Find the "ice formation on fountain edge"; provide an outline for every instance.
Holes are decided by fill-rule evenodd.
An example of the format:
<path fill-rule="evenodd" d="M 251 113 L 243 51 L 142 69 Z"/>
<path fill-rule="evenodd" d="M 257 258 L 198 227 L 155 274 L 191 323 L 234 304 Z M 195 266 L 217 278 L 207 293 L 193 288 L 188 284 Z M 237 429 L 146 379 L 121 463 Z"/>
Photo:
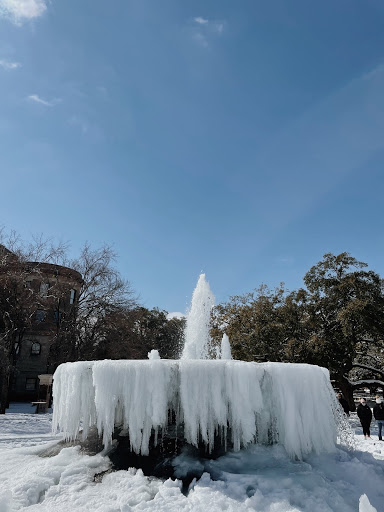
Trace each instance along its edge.
<path fill-rule="evenodd" d="M 317 453 L 334 451 L 338 428 L 340 410 L 326 369 L 306 364 L 260 363 L 231 360 L 228 339 L 222 341 L 222 359 L 208 360 L 207 312 L 213 305 L 213 296 L 202 274 L 196 288 L 187 322 L 186 337 L 190 334 L 190 345 L 186 342 L 182 360 L 162 360 L 154 353 L 149 354 L 150 360 L 109 360 L 60 364 L 54 375 L 53 395 L 54 399 L 53 429 L 62 431 L 66 439 L 76 439 L 82 427 L 82 439 L 87 437 L 90 427 L 96 426 L 105 446 L 110 446 L 116 425 L 127 431 L 132 451 L 148 455 L 151 435 L 155 431 L 155 444 L 159 434 L 167 430 L 170 410 L 174 413 L 178 424 L 184 424 L 184 442 L 197 446 L 203 442 L 211 452 L 216 436 L 221 436 L 224 444 L 229 433 L 234 451 L 253 443 L 281 443 L 290 456 L 300 458 L 313 451 Z M 199 318 L 203 318 L 203 326 L 197 325 Z M 199 303 L 194 310 L 194 299 Z M 197 343 L 192 345 L 191 339 Z"/>

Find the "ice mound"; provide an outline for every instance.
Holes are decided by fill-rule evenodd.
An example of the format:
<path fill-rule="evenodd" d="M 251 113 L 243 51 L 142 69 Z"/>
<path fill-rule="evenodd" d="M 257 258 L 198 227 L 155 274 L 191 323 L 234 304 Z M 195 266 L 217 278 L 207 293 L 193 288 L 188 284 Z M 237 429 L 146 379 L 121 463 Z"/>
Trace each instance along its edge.
<path fill-rule="evenodd" d="M 145 455 L 149 453 L 151 434 L 156 443 L 159 435 L 163 435 L 171 421 L 184 426 L 184 442 L 197 446 L 202 443 L 211 451 L 216 437 L 220 436 L 225 444 L 228 438 L 234 451 L 253 443 L 267 444 L 276 443 L 282 444 L 291 457 L 301 459 L 310 452 L 328 452 L 334 450 L 337 433 L 337 405 L 327 369 L 305 364 L 257 363 L 229 360 L 151 360 L 137 360 L 101 361 L 66 363 L 59 366 L 54 376 L 53 393 L 54 399 L 53 430 L 63 432 L 66 439 L 73 440 L 78 436 L 81 428 L 83 439 L 87 436 L 91 426 L 96 425 L 105 446 L 109 446 L 116 426 L 127 431 L 132 451 Z"/>

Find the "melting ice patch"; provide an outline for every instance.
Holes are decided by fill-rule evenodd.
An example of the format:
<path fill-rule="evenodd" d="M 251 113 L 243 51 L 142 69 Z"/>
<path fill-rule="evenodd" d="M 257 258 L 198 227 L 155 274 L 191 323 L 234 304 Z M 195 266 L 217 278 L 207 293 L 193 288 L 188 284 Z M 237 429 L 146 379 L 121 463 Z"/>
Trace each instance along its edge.
<path fill-rule="evenodd" d="M 62 431 L 67 439 L 75 439 L 83 427 L 83 437 L 87 436 L 90 426 L 96 425 L 105 446 L 110 445 L 115 426 L 128 430 L 132 450 L 137 453 L 148 454 L 151 434 L 155 431 L 155 437 L 167 428 L 171 411 L 179 424 L 183 425 L 185 442 L 197 446 L 202 442 L 211 450 L 216 436 L 220 435 L 224 442 L 229 438 L 235 451 L 252 443 L 268 444 L 281 443 L 291 457 L 300 459 L 310 452 L 320 453 L 334 450 L 338 430 L 337 403 L 326 369 L 306 364 L 254 363 L 229 360 L 183 360 L 177 361 L 152 359 L 135 361 L 103 361 L 66 363 L 59 366 L 54 376 L 53 394 L 54 400 L 53 429 Z"/>

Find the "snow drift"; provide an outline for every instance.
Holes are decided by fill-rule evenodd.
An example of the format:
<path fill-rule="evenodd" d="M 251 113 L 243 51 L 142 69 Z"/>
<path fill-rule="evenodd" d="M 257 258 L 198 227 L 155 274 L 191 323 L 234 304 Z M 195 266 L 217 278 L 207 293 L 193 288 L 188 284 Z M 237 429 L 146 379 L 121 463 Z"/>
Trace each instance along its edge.
<path fill-rule="evenodd" d="M 253 443 L 267 444 L 278 443 L 283 445 L 290 456 L 301 459 L 310 452 L 320 453 L 333 451 L 335 447 L 339 410 L 327 369 L 305 364 L 257 363 L 228 360 L 168 360 L 153 359 L 134 361 L 130 360 L 65 363 L 59 366 L 54 376 L 53 393 L 54 401 L 53 430 L 63 432 L 66 439 L 73 440 L 79 435 L 81 428 L 83 438 L 87 437 L 90 427 L 96 425 L 105 446 L 109 446 L 116 426 L 127 431 L 132 451 L 145 455 L 149 453 L 151 435 L 156 445 L 159 436 L 166 432 L 171 418 L 184 427 L 184 438 L 186 443 L 196 446 L 202 443 L 211 451 L 216 437 L 220 436 L 224 444 L 229 437 L 234 451 Z"/>

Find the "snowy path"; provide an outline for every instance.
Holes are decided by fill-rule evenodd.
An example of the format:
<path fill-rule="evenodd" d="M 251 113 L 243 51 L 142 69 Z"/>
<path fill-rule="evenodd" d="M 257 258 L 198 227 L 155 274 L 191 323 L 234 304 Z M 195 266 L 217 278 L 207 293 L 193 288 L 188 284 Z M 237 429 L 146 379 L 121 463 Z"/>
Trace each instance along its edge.
<path fill-rule="evenodd" d="M 356 450 L 352 452 L 339 448 L 333 455 L 309 456 L 303 462 L 291 460 L 281 446 L 255 446 L 237 453 L 231 453 L 215 461 L 204 461 L 181 456 L 176 460 L 180 476 L 187 466 L 204 467 L 206 472 L 186 498 L 182 493 L 180 481 L 164 481 L 145 477 L 140 470 L 119 471 L 106 474 L 103 479 L 94 476 L 109 469 L 109 459 L 101 455 L 89 456 L 80 452 L 79 447 L 67 447 L 52 456 L 40 456 L 47 448 L 55 446 L 61 438 L 51 434 L 51 415 L 25 414 L 16 410 L 0 418 L 0 512 L 12 512 L 26 509 L 30 512 L 98 511 L 104 512 L 155 511 L 177 512 L 182 511 L 198 511 L 321 512 L 358 512 L 360 496 L 367 494 L 369 501 L 363 497 L 360 512 L 384 512 L 384 442 L 377 441 L 376 427 L 373 422 L 372 440 L 364 440 L 355 415 L 349 420 L 356 433 Z"/>

